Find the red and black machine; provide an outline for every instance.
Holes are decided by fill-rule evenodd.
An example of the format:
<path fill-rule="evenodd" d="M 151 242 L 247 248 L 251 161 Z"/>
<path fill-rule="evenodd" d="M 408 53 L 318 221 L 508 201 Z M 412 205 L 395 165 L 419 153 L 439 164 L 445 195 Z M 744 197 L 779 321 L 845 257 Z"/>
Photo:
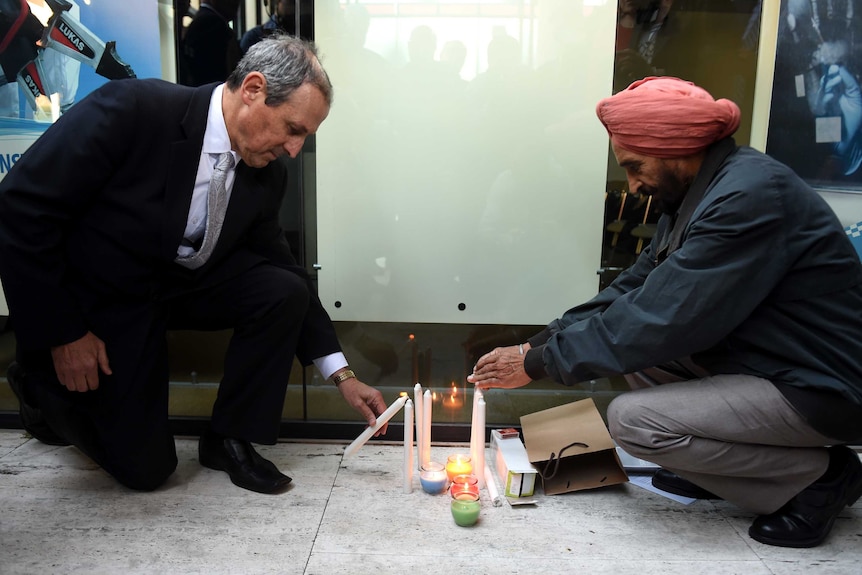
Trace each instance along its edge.
<path fill-rule="evenodd" d="M 41 56 L 45 50 L 55 50 L 94 68 L 97 74 L 109 79 L 135 78 L 135 74 L 130 66 L 122 61 L 117 53 L 114 41 L 103 42 L 69 12 L 72 4 L 66 0 L 45 0 L 53 14 L 45 27 L 31 12 L 27 0 L 0 0 L 0 65 L 3 73 L 0 77 L 0 84 L 16 82 L 21 86 L 31 106 L 36 110 L 36 98 L 49 95 L 53 90 L 42 81 L 46 76 L 42 68 Z"/>

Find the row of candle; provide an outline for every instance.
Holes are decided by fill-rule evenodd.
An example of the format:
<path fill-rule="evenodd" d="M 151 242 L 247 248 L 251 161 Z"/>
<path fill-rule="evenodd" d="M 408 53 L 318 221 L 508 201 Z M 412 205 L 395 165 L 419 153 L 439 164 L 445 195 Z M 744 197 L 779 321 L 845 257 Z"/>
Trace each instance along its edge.
<path fill-rule="evenodd" d="M 445 468 L 441 463 L 430 461 L 431 408 L 432 397 L 429 390 L 422 393 L 421 385 L 417 383 L 414 388 L 414 396 L 418 405 L 422 404 L 422 416 L 416 419 L 418 463 L 420 471 L 420 483 L 425 493 L 436 494 L 445 492 L 451 481 L 450 493 L 451 497 L 450 510 L 456 524 L 460 526 L 472 526 L 478 521 L 481 505 L 479 499 L 479 479 L 474 476 L 473 453 L 476 442 L 475 405 L 474 410 L 473 431 L 471 435 L 471 456 L 457 454 L 449 456 Z M 413 421 L 410 415 L 405 414 L 405 490 L 409 492 L 408 480 L 412 485 L 412 459 L 406 456 L 408 448 L 412 457 L 412 434 Z M 481 448 L 484 456 L 484 436 Z"/>
<path fill-rule="evenodd" d="M 430 461 L 430 442 L 431 434 L 432 398 L 430 390 L 423 391 L 419 382 L 414 387 L 416 405 L 407 395 L 402 395 L 379 416 L 374 426 L 369 427 L 350 445 L 345 450 L 345 457 L 352 455 L 403 407 L 405 411 L 404 428 L 404 491 L 408 493 L 412 491 L 414 463 L 413 436 L 415 419 L 416 432 L 417 462 L 420 472 L 420 484 L 427 493 L 442 493 L 452 482 L 452 513 L 457 525 L 473 525 L 479 517 L 479 487 L 485 484 L 486 465 L 484 461 L 485 443 L 485 402 L 480 390 L 475 390 L 471 427 L 470 456 L 458 454 L 449 457 L 445 469 L 441 464 Z M 491 492 L 492 500 L 496 506 L 500 497 Z M 463 485 L 468 483 L 476 487 L 463 490 Z M 455 477 L 471 479 L 456 482 Z"/>

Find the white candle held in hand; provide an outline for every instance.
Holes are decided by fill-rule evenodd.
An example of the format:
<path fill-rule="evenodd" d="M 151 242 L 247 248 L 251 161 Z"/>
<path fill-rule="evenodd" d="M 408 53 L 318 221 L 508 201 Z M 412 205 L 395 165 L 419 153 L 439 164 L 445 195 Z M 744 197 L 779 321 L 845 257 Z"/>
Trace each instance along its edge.
<path fill-rule="evenodd" d="M 387 409 L 384 413 L 377 417 L 375 425 L 367 427 L 345 450 L 344 457 L 350 457 L 357 451 L 403 407 L 408 398 L 405 396 L 401 396 L 392 404 Z"/>
<path fill-rule="evenodd" d="M 475 425 L 475 430 L 477 435 L 476 442 L 476 453 L 473 459 L 474 463 L 474 471 L 479 481 L 478 483 L 481 488 L 485 481 L 484 473 L 485 465 L 485 423 L 486 405 L 483 397 L 480 396 L 478 401 Z"/>
<path fill-rule="evenodd" d="M 478 409 L 478 403 L 483 396 L 481 390 L 474 388 L 473 404 L 471 418 L 471 425 L 470 448 L 471 457 L 473 461 L 477 461 L 478 455 L 477 450 L 478 452 L 479 437 L 480 433 L 478 427 L 478 419 L 477 415 Z M 484 442 L 484 435 L 482 432 L 482 442 Z"/>

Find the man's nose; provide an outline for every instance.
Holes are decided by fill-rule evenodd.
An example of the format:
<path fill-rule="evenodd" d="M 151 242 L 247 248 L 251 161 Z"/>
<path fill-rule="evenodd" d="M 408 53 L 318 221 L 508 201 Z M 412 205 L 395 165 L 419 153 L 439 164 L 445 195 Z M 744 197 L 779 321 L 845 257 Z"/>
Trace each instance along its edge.
<path fill-rule="evenodd" d="M 292 138 L 285 143 L 284 148 L 289 156 L 292 158 L 296 158 L 304 145 L 305 137 L 299 138 Z"/>

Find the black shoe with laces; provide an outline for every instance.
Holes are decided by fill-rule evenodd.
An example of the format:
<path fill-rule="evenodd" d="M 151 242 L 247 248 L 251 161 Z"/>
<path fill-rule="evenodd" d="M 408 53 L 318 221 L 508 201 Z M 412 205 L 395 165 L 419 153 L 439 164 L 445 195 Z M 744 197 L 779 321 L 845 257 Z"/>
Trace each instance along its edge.
<path fill-rule="evenodd" d="M 844 508 L 853 504 L 862 496 L 862 464 L 854 451 L 844 446 L 834 446 L 829 448 L 830 454 L 830 470 L 825 478 L 819 479 L 798 494 L 776 512 L 760 516 L 754 521 L 749 530 L 750 537 L 762 543 L 781 547 L 806 548 L 818 546 L 824 541 L 830 532 L 838 515 Z"/>
<path fill-rule="evenodd" d="M 199 462 L 206 467 L 227 472 L 232 482 L 239 487 L 260 493 L 271 494 L 281 493 L 287 490 L 292 480 L 289 476 L 282 474 L 272 462 L 259 455 L 248 441 L 221 436 L 209 431 L 201 435 L 199 442 Z"/>
<path fill-rule="evenodd" d="M 23 427 L 31 436 L 45 444 L 56 446 L 67 446 L 71 444 L 60 436 L 49 426 L 40 409 L 34 407 L 26 401 L 24 391 L 26 383 L 26 375 L 23 369 L 17 362 L 13 362 L 8 368 L 6 376 L 9 385 L 19 402 L 19 414 Z"/>

